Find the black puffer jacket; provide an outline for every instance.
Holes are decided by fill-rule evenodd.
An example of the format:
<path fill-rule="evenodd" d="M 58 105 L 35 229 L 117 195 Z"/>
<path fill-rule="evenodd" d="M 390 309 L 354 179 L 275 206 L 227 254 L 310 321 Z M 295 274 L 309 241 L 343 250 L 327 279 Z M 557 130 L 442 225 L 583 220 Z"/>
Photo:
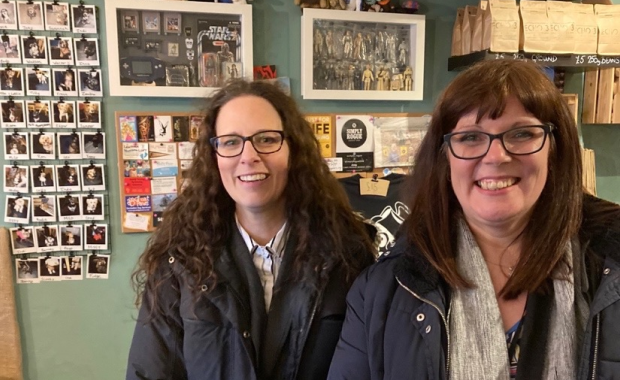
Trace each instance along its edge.
<path fill-rule="evenodd" d="M 160 299 L 167 313 L 145 324 L 147 313 L 145 306 L 141 308 L 130 351 L 126 379 L 131 380 L 145 379 L 190 380 L 324 380 L 340 333 L 346 309 L 345 298 L 348 290 L 338 266 L 322 268 L 328 273 L 328 281 L 309 283 L 288 281 L 287 277 L 292 261 L 291 249 L 294 245 L 294 238 L 290 236 L 274 290 L 269 315 L 265 312 L 263 291 L 257 272 L 243 239 L 235 228 L 235 235 L 230 247 L 221 254 L 215 265 L 218 281 L 216 287 L 200 296 L 195 306 L 187 284 L 183 266 L 172 255 L 167 266 L 162 268 L 161 275 L 169 278 L 161 289 Z"/>

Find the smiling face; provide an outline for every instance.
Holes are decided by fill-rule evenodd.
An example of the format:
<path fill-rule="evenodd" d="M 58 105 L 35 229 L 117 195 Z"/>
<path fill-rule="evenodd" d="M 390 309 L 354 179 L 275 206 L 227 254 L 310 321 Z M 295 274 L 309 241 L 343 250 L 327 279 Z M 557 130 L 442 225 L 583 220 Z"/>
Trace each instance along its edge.
<path fill-rule="evenodd" d="M 285 201 L 283 195 L 288 180 L 289 160 L 289 148 L 285 139 L 280 150 L 270 154 L 259 154 L 248 140 L 245 145 L 241 155 L 234 157 L 223 157 L 217 156 L 217 164 L 224 188 L 235 202 L 238 213 L 279 212 L 284 212 Z M 217 118 L 215 126 L 217 136 L 232 134 L 237 134 L 243 136 L 250 136 L 262 130 L 283 130 L 282 122 L 275 108 L 267 101 L 260 97 L 247 95 L 238 97 L 225 104 L 221 109 Z"/>
<path fill-rule="evenodd" d="M 531 211 L 543 190 L 547 179 L 550 144 L 549 137 L 541 150 L 535 154 L 518 156 L 507 153 L 498 139 L 494 140 L 487 154 L 480 159 L 464 160 L 454 157 L 451 152 L 447 151 L 450 167 L 450 177 L 454 192 L 463 210 L 465 218 L 472 229 L 483 229 L 487 227 L 523 227 L 529 219 Z M 514 98 L 509 98 L 502 116 L 494 120 L 485 116 L 476 124 L 477 109 L 462 116 L 452 132 L 479 131 L 496 134 L 521 126 L 542 124 L 543 123 L 530 113 Z"/>

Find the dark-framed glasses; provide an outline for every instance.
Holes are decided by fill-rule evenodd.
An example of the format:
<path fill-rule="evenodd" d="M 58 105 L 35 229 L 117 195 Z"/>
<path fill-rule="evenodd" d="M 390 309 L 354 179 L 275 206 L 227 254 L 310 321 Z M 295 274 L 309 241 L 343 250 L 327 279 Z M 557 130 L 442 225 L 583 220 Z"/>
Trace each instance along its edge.
<path fill-rule="evenodd" d="M 549 123 L 539 125 L 532 125 L 522 126 L 497 134 L 492 134 L 480 131 L 465 131 L 445 134 L 443 137 L 444 141 L 448 146 L 452 154 L 459 159 L 476 159 L 485 156 L 488 152 L 492 142 L 496 139 L 500 140 L 504 149 L 510 154 L 515 155 L 527 155 L 535 153 L 541 150 L 545 143 L 547 137 L 555 128 L 554 124 Z"/>
<path fill-rule="evenodd" d="M 264 130 L 256 133 L 250 136 L 241 136 L 236 134 L 232 134 L 217 136 L 210 139 L 210 142 L 218 155 L 222 157 L 234 157 L 240 155 L 244 150 L 246 141 L 250 141 L 253 147 L 258 153 L 265 154 L 275 153 L 281 149 L 284 139 L 284 132 L 280 130 Z"/>

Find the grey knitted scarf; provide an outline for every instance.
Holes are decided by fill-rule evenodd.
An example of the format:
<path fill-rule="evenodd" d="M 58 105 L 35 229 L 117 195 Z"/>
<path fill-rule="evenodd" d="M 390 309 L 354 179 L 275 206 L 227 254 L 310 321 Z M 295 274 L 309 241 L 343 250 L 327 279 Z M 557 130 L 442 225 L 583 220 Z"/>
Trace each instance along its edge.
<path fill-rule="evenodd" d="M 476 287 L 469 289 L 453 290 L 449 324 L 451 348 L 450 353 L 450 379 L 459 380 L 509 380 L 509 363 L 505 333 L 494 290 L 487 267 L 481 252 L 465 221 L 461 220 L 459 224 L 457 263 L 461 275 Z M 550 327 L 544 371 L 546 380 L 565 379 L 575 379 L 577 354 L 577 330 L 575 300 L 575 291 L 572 271 L 564 269 L 561 273 L 554 273 L 554 278 L 564 278 L 554 280 L 555 302 L 552 306 Z M 568 262 L 572 262 L 572 251 L 570 243 L 567 247 Z"/>

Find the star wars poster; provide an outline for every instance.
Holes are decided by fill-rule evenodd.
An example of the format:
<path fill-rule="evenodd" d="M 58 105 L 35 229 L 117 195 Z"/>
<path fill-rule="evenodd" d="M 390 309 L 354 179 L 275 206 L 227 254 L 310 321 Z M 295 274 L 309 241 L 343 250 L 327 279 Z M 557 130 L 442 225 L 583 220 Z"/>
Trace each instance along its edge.
<path fill-rule="evenodd" d="M 238 16 L 215 15 L 207 19 L 199 19 L 197 22 L 197 54 L 199 62 L 199 67 L 200 85 L 204 87 L 214 87 L 222 85 L 223 74 L 227 67 L 226 63 L 241 62 L 241 23 Z"/>

